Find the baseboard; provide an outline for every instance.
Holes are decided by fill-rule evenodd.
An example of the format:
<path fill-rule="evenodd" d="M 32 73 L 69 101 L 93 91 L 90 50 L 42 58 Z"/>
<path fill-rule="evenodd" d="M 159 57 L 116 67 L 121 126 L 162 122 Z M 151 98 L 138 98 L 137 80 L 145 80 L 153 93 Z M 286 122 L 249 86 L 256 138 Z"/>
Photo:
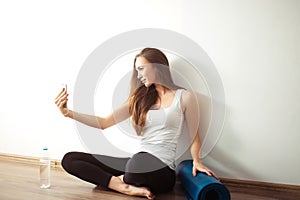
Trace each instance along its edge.
<path fill-rule="evenodd" d="M 281 184 L 277 183 L 264 182 L 248 180 L 242 180 L 225 178 L 221 178 L 221 182 L 228 187 L 238 191 L 247 193 L 247 191 L 251 191 L 256 190 L 256 191 L 260 190 L 274 192 L 278 192 L 290 194 L 295 194 L 300 195 L 300 185 Z"/>
<path fill-rule="evenodd" d="M 12 162 L 16 162 L 26 164 L 35 165 L 39 165 L 39 158 L 35 157 L 25 156 L 21 155 L 9 154 L 0 153 L 0 161 L 3 160 Z M 58 160 L 51 159 L 50 163 L 52 168 L 62 168 L 61 166 L 61 162 Z"/>
<path fill-rule="evenodd" d="M 300 196 L 300 185 L 296 185 L 282 184 L 265 182 L 253 181 L 245 180 L 233 179 L 225 178 L 221 178 L 221 182 L 227 187 L 228 187 L 231 192 L 236 192 L 234 191 L 249 193 L 257 192 L 258 194 L 261 190 L 265 194 L 269 192 L 271 193 L 273 192 L 289 194 L 295 196 Z M 0 161 L 2 160 L 14 162 L 24 163 L 34 165 L 39 165 L 39 159 L 35 157 L 24 156 L 18 155 L 6 154 L 0 153 Z M 59 169 L 62 169 L 61 162 L 62 161 L 56 160 L 51 160 L 51 167 Z"/>

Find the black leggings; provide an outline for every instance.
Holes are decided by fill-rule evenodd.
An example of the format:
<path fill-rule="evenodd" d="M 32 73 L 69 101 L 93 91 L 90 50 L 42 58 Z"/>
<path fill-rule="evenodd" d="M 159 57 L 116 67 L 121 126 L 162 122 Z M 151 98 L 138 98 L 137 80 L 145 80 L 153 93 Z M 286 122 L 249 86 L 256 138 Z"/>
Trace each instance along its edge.
<path fill-rule="evenodd" d="M 150 153 L 142 152 L 135 154 L 130 158 L 119 158 L 102 155 L 91 154 L 80 152 L 69 152 L 63 157 L 62 164 L 63 168 L 69 173 L 85 181 L 108 188 L 108 185 L 112 176 L 117 176 L 124 175 L 123 179 L 125 183 L 139 187 L 147 187 L 154 193 L 160 193 L 169 191 L 173 189 L 176 179 L 175 171 L 170 168 L 159 159 L 151 154 Z"/>

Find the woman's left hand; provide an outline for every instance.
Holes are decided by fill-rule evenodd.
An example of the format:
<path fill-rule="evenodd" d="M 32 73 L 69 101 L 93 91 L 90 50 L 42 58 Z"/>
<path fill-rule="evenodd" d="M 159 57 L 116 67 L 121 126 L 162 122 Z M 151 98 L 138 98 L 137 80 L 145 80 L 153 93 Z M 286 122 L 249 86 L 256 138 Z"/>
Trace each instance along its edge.
<path fill-rule="evenodd" d="M 219 180 L 218 176 L 211 170 L 202 163 L 203 162 L 198 161 L 194 161 L 193 164 L 193 168 L 192 172 L 193 176 L 196 176 L 197 172 L 197 171 L 206 173 L 207 175 L 212 176 Z"/>

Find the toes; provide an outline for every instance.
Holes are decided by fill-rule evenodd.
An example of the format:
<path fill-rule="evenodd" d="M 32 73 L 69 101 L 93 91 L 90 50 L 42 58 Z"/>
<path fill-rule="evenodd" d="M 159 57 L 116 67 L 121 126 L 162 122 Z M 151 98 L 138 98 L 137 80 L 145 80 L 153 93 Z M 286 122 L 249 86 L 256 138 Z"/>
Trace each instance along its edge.
<path fill-rule="evenodd" d="M 146 195 L 145 196 L 149 199 L 154 199 L 155 197 L 149 190 L 147 192 L 146 190 Z"/>

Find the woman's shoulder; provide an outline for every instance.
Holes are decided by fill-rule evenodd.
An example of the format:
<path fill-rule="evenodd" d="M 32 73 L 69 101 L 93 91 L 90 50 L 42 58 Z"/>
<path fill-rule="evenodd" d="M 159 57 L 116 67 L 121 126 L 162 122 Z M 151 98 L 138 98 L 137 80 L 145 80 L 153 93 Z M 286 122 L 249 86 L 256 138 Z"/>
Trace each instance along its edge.
<path fill-rule="evenodd" d="M 195 103 L 197 100 L 197 93 L 193 91 L 185 89 L 183 89 L 182 92 L 181 99 L 181 103 L 184 109 L 187 105 L 188 105 L 192 103 Z"/>
<path fill-rule="evenodd" d="M 186 89 L 182 89 L 182 98 L 186 99 L 195 98 L 196 98 L 197 94 L 197 93 L 191 90 Z"/>

